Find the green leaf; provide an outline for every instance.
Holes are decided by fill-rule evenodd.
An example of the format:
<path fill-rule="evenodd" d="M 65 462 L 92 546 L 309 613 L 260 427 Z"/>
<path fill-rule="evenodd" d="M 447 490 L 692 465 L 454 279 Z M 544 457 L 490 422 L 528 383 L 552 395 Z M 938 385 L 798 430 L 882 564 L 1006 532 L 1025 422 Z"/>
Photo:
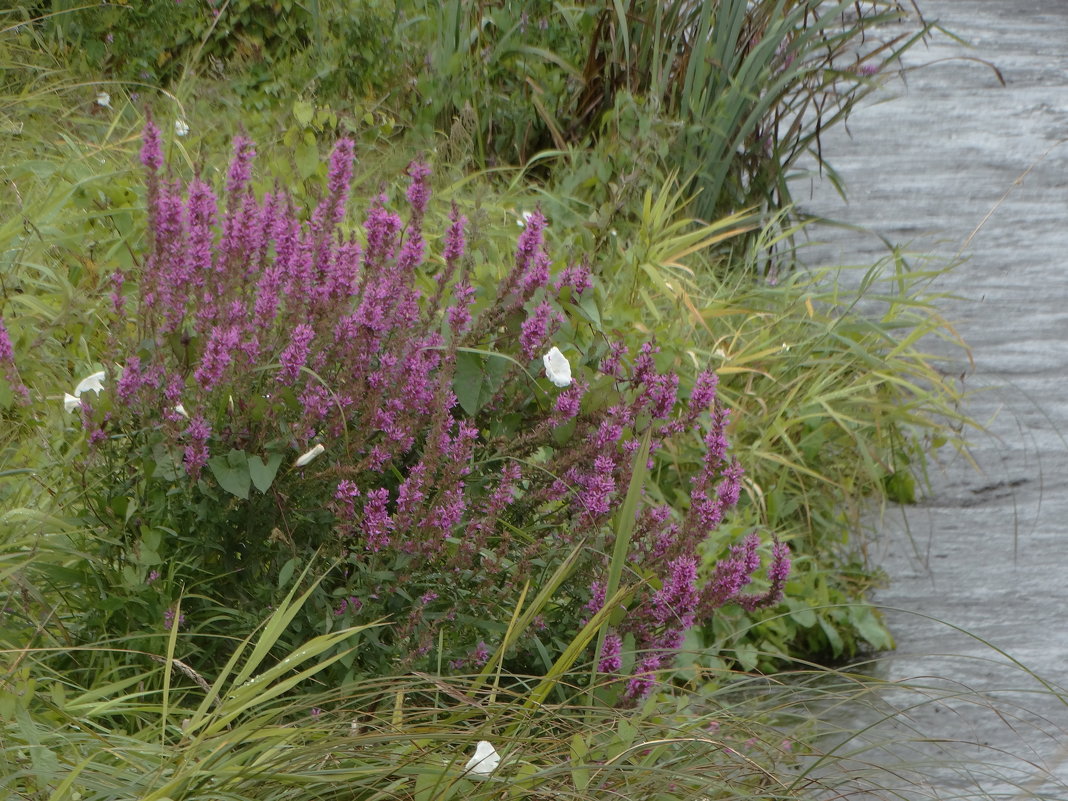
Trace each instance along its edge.
<path fill-rule="evenodd" d="M 278 586 L 280 589 L 288 585 L 300 561 L 296 556 L 287 561 L 279 571 L 278 580 Z"/>
<path fill-rule="evenodd" d="M 232 450 L 225 456 L 216 456 L 209 459 L 208 466 L 221 488 L 230 493 L 244 500 L 248 499 L 251 482 L 250 470 L 248 459 L 244 451 Z"/>
<path fill-rule="evenodd" d="M 790 608 L 790 618 L 798 625 L 804 628 L 810 628 L 816 625 L 817 621 L 817 617 L 815 611 L 808 607 L 805 603 L 791 598 L 787 599 L 787 603 Z"/>
<path fill-rule="evenodd" d="M 819 619 L 820 626 L 835 657 L 840 656 L 843 652 L 845 647 L 842 638 L 832 622 L 821 616 Z"/>
<path fill-rule="evenodd" d="M 302 179 L 307 179 L 316 173 L 320 163 L 318 148 L 314 142 L 310 143 L 304 141 L 297 144 L 294 154 L 294 159 L 299 173 Z"/>
<path fill-rule="evenodd" d="M 476 353 L 461 351 L 456 354 L 456 366 L 453 381 L 453 389 L 460 405 L 466 414 L 472 417 L 477 413 L 480 407 L 480 397 L 484 374 L 484 367 L 482 357 Z"/>
<path fill-rule="evenodd" d="M 283 458 L 282 454 L 276 453 L 270 455 L 266 464 L 257 454 L 249 457 L 248 462 L 249 472 L 252 484 L 262 493 L 266 493 L 274 481 Z"/>
<path fill-rule="evenodd" d="M 293 103 L 292 114 L 301 127 L 307 127 L 311 122 L 314 116 L 314 106 L 308 101 L 299 100 Z"/>
<path fill-rule="evenodd" d="M 752 671 L 756 669 L 759 661 L 759 653 L 756 647 L 751 644 L 743 644 L 734 649 L 734 656 L 745 671 Z"/>
<path fill-rule="evenodd" d="M 878 650 L 889 650 L 894 648 L 894 643 L 890 634 L 883 624 L 879 621 L 873 611 L 869 608 L 864 608 L 855 615 L 853 623 L 860 636 L 874 648 Z"/>

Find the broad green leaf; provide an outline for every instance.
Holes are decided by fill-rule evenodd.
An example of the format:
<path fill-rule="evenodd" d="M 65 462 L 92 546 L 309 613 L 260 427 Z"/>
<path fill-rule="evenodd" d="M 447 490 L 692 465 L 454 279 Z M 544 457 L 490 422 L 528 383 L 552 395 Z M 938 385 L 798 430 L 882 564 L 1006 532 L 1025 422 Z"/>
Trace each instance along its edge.
<path fill-rule="evenodd" d="M 484 367 L 482 357 L 476 353 L 460 351 L 456 356 L 456 367 L 453 380 L 453 389 L 460 405 L 466 414 L 473 417 L 479 409 L 480 394 L 484 377 Z"/>
<path fill-rule="evenodd" d="M 283 457 L 281 453 L 272 453 L 265 464 L 259 455 L 249 457 L 248 462 L 249 474 L 253 485 L 262 493 L 266 493 L 272 484 L 276 476 Z"/>
<path fill-rule="evenodd" d="M 314 109 L 312 104 L 307 101 L 299 100 L 294 102 L 292 112 L 294 117 L 300 126 L 307 127 L 311 122 L 314 116 Z"/>
<path fill-rule="evenodd" d="M 216 456 L 209 459 L 208 466 L 222 489 L 244 500 L 248 500 L 251 481 L 249 461 L 244 451 L 232 450 L 225 456 Z"/>

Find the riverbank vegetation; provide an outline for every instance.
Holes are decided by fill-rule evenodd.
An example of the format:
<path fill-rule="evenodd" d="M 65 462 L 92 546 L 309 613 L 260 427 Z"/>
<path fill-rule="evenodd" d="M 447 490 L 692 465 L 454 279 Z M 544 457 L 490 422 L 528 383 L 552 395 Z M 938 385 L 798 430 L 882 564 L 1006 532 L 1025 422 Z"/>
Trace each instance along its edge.
<path fill-rule="evenodd" d="M 2 164 L 0 243 L 0 525 L 3 559 L 2 781 L 24 798 L 585 798 L 804 797 L 827 784 L 803 708 L 766 700 L 798 665 L 839 663 L 893 642 L 866 595 L 880 574 L 864 557 L 863 515 L 886 501 L 912 501 L 931 449 L 960 443 L 959 389 L 923 347 L 931 335 L 957 342 L 928 288 L 933 275 L 896 252 L 839 282 L 840 268 L 804 263 L 808 223 L 791 204 L 790 182 L 803 168 L 826 170 L 819 137 L 895 69 L 897 56 L 924 36 L 924 22 L 894 2 L 503 3 L 165 2 L 95 6 L 45 2 L 0 18 Z"/>

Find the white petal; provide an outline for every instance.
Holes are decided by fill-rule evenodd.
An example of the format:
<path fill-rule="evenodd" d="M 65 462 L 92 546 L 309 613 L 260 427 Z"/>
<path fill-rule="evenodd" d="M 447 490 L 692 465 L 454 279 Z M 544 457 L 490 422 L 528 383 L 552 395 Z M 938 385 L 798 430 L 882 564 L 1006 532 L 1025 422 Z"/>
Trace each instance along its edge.
<path fill-rule="evenodd" d="M 300 456 L 293 465 L 296 467 L 301 467 L 306 465 L 316 458 L 325 451 L 325 447 L 322 443 L 314 445 L 315 446 Z"/>
<path fill-rule="evenodd" d="M 472 774 L 485 776 L 491 774 L 500 764 L 501 758 L 490 742 L 483 740 L 478 743 L 474 755 L 466 764 L 464 772 Z"/>
<path fill-rule="evenodd" d="M 175 134 L 179 137 L 183 137 L 187 135 L 189 131 L 189 127 L 185 121 L 180 119 L 175 119 Z"/>
<path fill-rule="evenodd" d="M 98 393 L 105 389 L 103 384 L 106 374 L 102 370 L 89 376 L 81 380 L 76 386 L 73 393 L 76 397 L 87 391 L 92 391 Z"/>
<path fill-rule="evenodd" d="M 556 386 L 562 388 L 568 387 L 572 381 L 571 367 L 569 361 L 555 345 L 543 357 L 543 362 L 546 374 L 550 381 Z"/>
<path fill-rule="evenodd" d="M 96 101 L 97 105 L 106 108 L 110 108 L 110 94 L 104 91 L 97 92 Z"/>
<path fill-rule="evenodd" d="M 63 404 L 64 408 L 67 413 L 72 413 L 81 406 L 81 401 L 73 395 L 64 392 Z"/>
<path fill-rule="evenodd" d="M 183 405 L 179 402 L 174 408 L 175 413 L 187 419 L 190 419 L 190 417 Z"/>

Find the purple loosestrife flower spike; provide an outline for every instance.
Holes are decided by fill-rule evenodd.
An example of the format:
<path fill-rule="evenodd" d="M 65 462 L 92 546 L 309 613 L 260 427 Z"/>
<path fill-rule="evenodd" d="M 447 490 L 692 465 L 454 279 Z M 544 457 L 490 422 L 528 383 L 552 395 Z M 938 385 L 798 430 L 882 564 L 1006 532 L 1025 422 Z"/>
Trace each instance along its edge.
<path fill-rule="evenodd" d="M 416 217 L 421 219 L 425 212 L 430 195 L 430 190 L 427 180 L 431 173 L 430 167 L 421 161 L 414 161 L 409 164 L 407 172 L 410 177 L 411 181 L 406 194 L 407 199 Z"/>
<path fill-rule="evenodd" d="M 246 137 L 238 135 L 233 142 L 233 148 L 234 154 L 227 174 L 226 191 L 228 198 L 235 202 L 242 195 L 250 180 L 252 173 L 251 166 L 256 154 L 253 141 Z"/>
<path fill-rule="evenodd" d="M 314 213 L 311 226 L 316 238 L 321 238 L 331 229 L 340 223 L 344 216 L 352 176 L 355 145 L 352 139 L 344 138 L 336 142 L 330 158 L 327 183 L 327 194 Z"/>
<path fill-rule="evenodd" d="M 454 204 L 450 217 L 451 223 L 446 233 L 443 257 L 446 263 L 450 268 L 454 268 L 464 254 L 466 248 L 465 229 L 468 222 L 466 216 L 460 215 Z"/>
<path fill-rule="evenodd" d="M 543 231 L 547 222 L 539 209 L 527 216 L 524 228 L 518 239 L 515 262 L 517 274 L 524 276 L 539 252 L 543 243 Z"/>
<path fill-rule="evenodd" d="M 622 649 L 622 639 L 616 632 L 611 632 L 606 635 L 601 652 L 598 668 L 599 672 L 604 673 L 614 673 L 619 671 L 622 665 L 621 653 Z"/>
<path fill-rule="evenodd" d="M 520 336 L 520 342 L 525 360 L 532 360 L 541 348 L 546 339 L 554 332 L 550 329 L 558 322 L 558 317 L 548 302 L 543 302 L 537 306 L 529 318 L 523 323 Z"/>
<path fill-rule="evenodd" d="M 0 317 L 0 363 L 7 364 L 14 364 L 14 350 L 7 327 L 2 317 Z"/>
<path fill-rule="evenodd" d="M 19 395 L 24 403 L 28 403 L 30 399 L 29 391 L 20 378 L 15 361 L 14 348 L 7 328 L 2 317 L 0 317 L 0 364 L 4 369 L 5 376 L 13 391 Z"/>
<path fill-rule="evenodd" d="M 209 456 L 207 442 L 211 434 L 211 426 L 201 417 L 196 415 L 189 423 L 185 431 L 187 442 L 184 454 L 184 465 L 187 472 L 194 479 L 198 478 L 202 469 L 207 463 Z"/>
<path fill-rule="evenodd" d="M 554 407 L 553 425 L 559 425 L 576 417 L 581 409 L 581 401 L 588 387 L 586 384 L 575 382 L 558 395 Z"/>
<path fill-rule="evenodd" d="M 365 548 L 369 551 L 376 552 L 389 546 L 394 524 L 386 509 L 389 498 L 389 491 L 383 487 L 365 493 L 366 501 L 364 507 L 363 533 L 365 537 Z"/>
<path fill-rule="evenodd" d="M 791 570 L 790 551 L 787 545 L 776 540 L 772 548 L 772 561 L 766 573 L 770 587 L 765 593 L 754 595 L 741 596 L 735 599 L 742 608 L 750 611 L 777 603 L 782 597 L 785 585 Z"/>
<path fill-rule="evenodd" d="M 661 666 L 662 658 L 659 653 L 651 653 L 643 657 L 635 667 L 635 674 L 628 682 L 624 697 L 630 700 L 641 700 L 648 696 L 656 684 L 655 673 Z"/>
<path fill-rule="evenodd" d="M 153 173 L 158 172 L 163 163 L 161 144 L 160 129 L 150 120 L 145 124 L 142 147 L 140 153 L 140 160 L 143 166 L 147 167 Z"/>
<path fill-rule="evenodd" d="M 213 328 L 199 366 L 194 374 L 196 379 L 207 392 L 221 382 L 226 371 L 232 363 L 232 356 L 237 350 L 240 341 L 237 329 L 233 327 L 227 328 L 217 326 Z"/>
<path fill-rule="evenodd" d="M 447 316 L 453 335 L 457 337 L 464 333 L 472 318 L 470 309 L 476 289 L 466 282 L 462 282 L 453 289 L 454 300 L 447 310 Z"/>
<path fill-rule="evenodd" d="M 293 383 L 306 363 L 310 349 L 311 343 L 315 335 L 314 329 L 309 324 L 301 323 L 294 328 L 290 341 L 280 357 L 282 368 L 278 380 L 288 384 Z"/>

